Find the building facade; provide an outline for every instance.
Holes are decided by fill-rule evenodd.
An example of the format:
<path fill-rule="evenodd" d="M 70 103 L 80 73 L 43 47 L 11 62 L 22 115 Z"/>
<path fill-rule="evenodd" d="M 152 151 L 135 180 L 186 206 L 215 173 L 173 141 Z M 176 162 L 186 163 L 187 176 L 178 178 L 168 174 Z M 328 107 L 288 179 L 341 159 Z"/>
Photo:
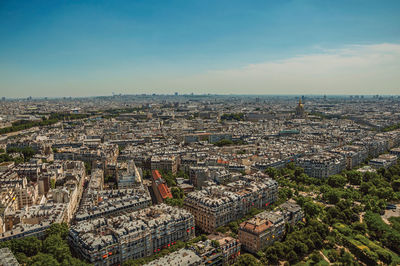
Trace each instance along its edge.
<path fill-rule="evenodd" d="M 125 213 L 118 216 L 107 218 L 103 217 L 79 222 L 70 228 L 69 241 L 77 254 L 91 263 L 95 265 L 117 265 L 128 259 L 136 259 L 155 254 L 173 245 L 178 241 L 187 241 L 195 236 L 194 227 L 194 219 L 192 214 L 185 210 L 163 204 L 161 204 L 138 211 Z"/>
<path fill-rule="evenodd" d="M 285 230 L 285 224 L 287 223 L 293 225 L 300 221 L 305 215 L 298 204 L 291 202 L 287 202 L 280 205 L 276 210 L 263 212 L 255 216 L 255 217 L 240 224 L 238 235 L 239 240 L 242 244 L 242 248 L 247 251 L 253 253 L 257 253 L 257 251 L 261 250 L 279 240 L 283 237 Z"/>
<path fill-rule="evenodd" d="M 184 208 L 190 211 L 195 216 L 196 225 L 204 231 L 208 233 L 214 232 L 217 227 L 222 226 L 232 221 L 239 219 L 249 212 L 251 208 L 262 208 L 276 200 L 278 192 L 278 185 L 276 181 L 268 178 L 261 179 L 249 178 L 250 179 L 243 178 L 243 180 L 230 183 L 224 186 L 219 186 L 213 185 L 205 187 L 201 190 L 192 192 L 185 197 Z"/>

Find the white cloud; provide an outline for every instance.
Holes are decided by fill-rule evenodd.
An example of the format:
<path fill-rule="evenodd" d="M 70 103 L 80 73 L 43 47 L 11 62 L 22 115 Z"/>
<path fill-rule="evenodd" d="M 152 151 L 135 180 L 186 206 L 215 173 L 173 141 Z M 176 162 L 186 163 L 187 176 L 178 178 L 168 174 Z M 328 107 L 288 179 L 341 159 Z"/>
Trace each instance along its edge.
<path fill-rule="evenodd" d="M 139 72 L 140 66 L 133 68 L 123 65 L 113 68 L 108 66 L 100 71 L 96 70 L 69 74 L 60 73 L 24 72 L 18 73 L 8 69 L 0 69 L 0 91 L 3 96 L 10 97 L 16 96 L 25 97 L 29 95 L 36 96 L 63 96 L 110 95 L 112 91 L 119 93 L 171 93 L 176 91 L 184 93 L 259 94 L 400 94 L 400 44 L 392 44 L 385 43 L 372 45 L 353 45 L 338 49 L 324 49 L 320 47 L 315 47 L 317 52 L 280 60 L 248 65 L 238 68 L 216 70 L 190 75 L 179 73 L 186 65 L 177 65 L 171 64 L 171 69 L 150 70 L 146 68 Z"/>
<path fill-rule="evenodd" d="M 178 87 L 183 89 L 202 89 L 196 93 L 204 92 L 221 93 L 233 93 L 244 94 L 248 93 L 261 94 L 377 94 L 400 94 L 400 45 L 383 43 L 375 45 L 354 45 L 335 50 L 327 50 L 314 54 L 301 55 L 287 59 L 248 65 L 238 69 L 213 70 L 199 75 L 175 79 L 163 80 L 159 87 Z"/>

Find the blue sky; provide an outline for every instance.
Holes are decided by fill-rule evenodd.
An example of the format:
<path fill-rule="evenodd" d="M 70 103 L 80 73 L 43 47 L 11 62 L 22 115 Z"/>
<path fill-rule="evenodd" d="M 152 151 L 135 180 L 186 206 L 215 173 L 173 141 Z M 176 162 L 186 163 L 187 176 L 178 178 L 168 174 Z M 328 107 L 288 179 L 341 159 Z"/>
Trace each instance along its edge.
<path fill-rule="evenodd" d="M 400 94 L 400 79 L 397 74 L 400 68 L 400 1 L 337 0 L 333 1 L 259 1 L 211 0 L 151 1 L 8 1 L 0 0 L 0 91 L 2 96 L 11 97 L 42 96 L 75 96 L 108 95 L 112 92 L 123 93 L 205 93 L 274 94 L 278 91 L 284 94 L 360 94 Z"/>

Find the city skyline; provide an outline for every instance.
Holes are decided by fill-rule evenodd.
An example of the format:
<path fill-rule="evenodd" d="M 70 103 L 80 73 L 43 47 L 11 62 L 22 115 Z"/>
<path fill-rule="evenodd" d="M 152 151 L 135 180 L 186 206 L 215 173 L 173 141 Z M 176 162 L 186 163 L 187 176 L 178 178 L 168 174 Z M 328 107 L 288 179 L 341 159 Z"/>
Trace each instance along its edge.
<path fill-rule="evenodd" d="M 400 4 L 396 1 L 387 1 L 384 6 L 378 1 L 336 1 L 330 4 L 317 1 L 257 1 L 250 3 L 219 1 L 208 2 L 184 1 L 175 1 L 168 3 L 157 1 L 138 1 L 58 3 L 43 1 L 32 3 L 20 1 L 16 2 L 7 1 L 0 4 L 0 76 L 2 97 L 66 97 L 109 95 L 113 92 L 125 94 L 170 94 L 176 92 L 183 94 L 278 94 L 356 95 L 397 95 L 400 91 L 398 70 L 400 66 L 400 19 L 398 15 Z"/>
<path fill-rule="evenodd" d="M 400 0 L 251 0 L 140 0 L 20 1 L 0 0 L 0 265 L 103 266 L 192 266 L 347 265 L 400 265 Z"/>

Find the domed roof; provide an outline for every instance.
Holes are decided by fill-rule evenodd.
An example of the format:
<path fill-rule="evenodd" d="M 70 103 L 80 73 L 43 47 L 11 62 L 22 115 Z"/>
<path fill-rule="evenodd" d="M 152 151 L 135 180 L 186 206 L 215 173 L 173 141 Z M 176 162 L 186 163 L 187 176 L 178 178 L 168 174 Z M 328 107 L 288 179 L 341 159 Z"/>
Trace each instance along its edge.
<path fill-rule="evenodd" d="M 296 107 L 295 112 L 296 110 L 296 115 L 299 116 L 303 117 L 305 113 L 304 106 L 304 104 L 302 104 L 301 99 L 302 98 L 299 98 L 299 102 L 297 106 Z"/>
<path fill-rule="evenodd" d="M 304 108 L 304 104 L 301 102 L 301 98 L 299 98 L 298 108 L 299 107 Z"/>

